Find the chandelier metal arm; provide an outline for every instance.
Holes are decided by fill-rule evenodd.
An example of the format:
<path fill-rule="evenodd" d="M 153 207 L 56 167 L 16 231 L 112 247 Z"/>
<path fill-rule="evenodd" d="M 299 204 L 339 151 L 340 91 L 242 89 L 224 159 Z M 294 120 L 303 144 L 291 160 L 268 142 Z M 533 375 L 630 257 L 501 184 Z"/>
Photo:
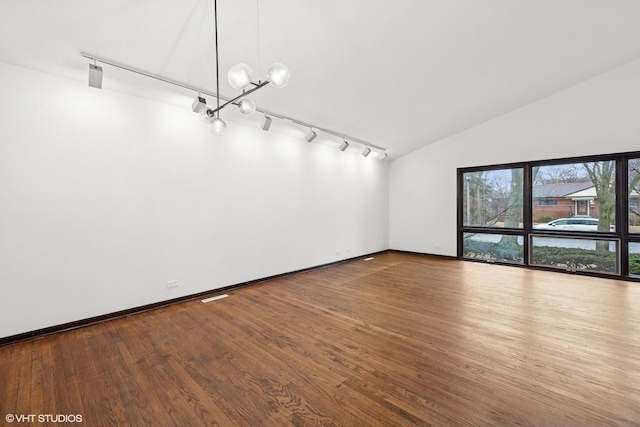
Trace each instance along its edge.
<path fill-rule="evenodd" d="M 269 84 L 269 80 L 266 81 L 259 84 L 255 87 L 251 89 L 246 91 L 234 98 L 228 101 L 222 105 L 219 105 L 219 101 L 217 108 L 212 110 L 212 113 L 217 113 L 228 105 L 230 104 L 234 104 L 235 106 L 236 101 L 248 95 Z"/>

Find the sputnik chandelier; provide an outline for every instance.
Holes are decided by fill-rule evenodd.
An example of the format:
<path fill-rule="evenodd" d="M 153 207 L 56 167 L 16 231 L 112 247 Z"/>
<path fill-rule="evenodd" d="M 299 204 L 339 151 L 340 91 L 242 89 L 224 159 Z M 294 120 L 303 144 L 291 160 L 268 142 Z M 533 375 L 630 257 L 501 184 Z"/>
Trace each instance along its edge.
<path fill-rule="evenodd" d="M 201 120 L 210 125 L 211 132 L 216 135 L 223 135 L 227 127 L 225 121 L 220 118 L 220 111 L 230 105 L 236 105 L 243 116 L 252 116 L 257 110 L 264 114 L 261 126 L 262 130 L 269 131 L 273 118 L 283 120 L 308 129 L 305 140 L 310 143 L 317 138 L 319 132 L 341 140 L 338 150 L 343 151 L 363 148 L 362 156 L 366 157 L 373 152 L 377 158 L 382 160 L 387 158 L 386 149 L 351 137 L 347 135 L 314 125 L 289 117 L 264 110 L 258 109 L 255 103 L 247 96 L 252 93 L 270 84 L 277 88 L 284 88 L 288 84 L 290 77 L 289 69 L 281 63 L 275 63 L 268 68 L 266 78 L 253 83 L 253 72 L 250 66 L 244 63 L 237 64 L 230 69 L 227 76 L 230 87 L 243 92 L 232 98 L 220 96 L 218 29 L 217 0 L 214 0 L 216 79 L 216 93 L 213 94 L 199 88 L 126 65 L 88 53 L 81 52 L 80 55 L 92 61 L 89 65 L 89 86 L 95 88 L 102 89 L 103 69 L 98 63 L 104 64 L 192 91 L 198 93 L 192 104 L 192 111 L 199 114 Z M 209 107 L 203 95 L 216 98 L 215 108 Z M 221 105 L 220 100 L 226 101 Z"/>
<path fill-rule="evenodd" d="M 198 94 L 192 105 L 192 111 L 199 113 L 204 122 L 210 124 L 211 132 L 216 135 L 221 135 L 225 132 L 227 125 L 219 116 L 220 111 L 227 106 L 231 104 L 237 105 L 241 114 L 248 116 L 252 116 L 256 110 L 256 105 L 251 99 L 247 98 L 248 95 L 269 84 L 277 88 L 283 88 L 288 84 L 290 76 L 290 72 L 284 64 L 276 63 L 270 66 L 267 72 L 267 76 L 265 81 L 252 82 L 253 72 L 250 66 L 244 63 L 237 64 L 230 69 L 228 73 L 228 82 L 234 89 L 243 91 L 241 94 L 221 105 L 220 104 L 219 71 L 218 27 L 217 6 L 217 0 L 214 0 L 215 40 L 216 72 L 216 108 L 207 107 L 205 99 Z M 247 90 L 250 85 L 254 86 Z"/>

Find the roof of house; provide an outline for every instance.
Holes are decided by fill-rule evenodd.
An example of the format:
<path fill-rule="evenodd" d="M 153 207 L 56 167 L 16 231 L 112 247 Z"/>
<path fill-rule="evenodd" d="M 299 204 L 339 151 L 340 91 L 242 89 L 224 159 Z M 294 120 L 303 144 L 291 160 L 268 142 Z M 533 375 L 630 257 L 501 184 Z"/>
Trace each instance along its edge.
<path fill-rule="evenodd" d="M 582 182 L 564 183 L 556 183 L 542 184 L 533 186 L 533 198 L 553 198 L 564 197 L 570 194 L 574 193 L 593 187 L 593 183 L 590 181 L 580 181 Z"/>
<path fill-rule="evenodd" d="M 597 198 L 597 193 L 595 188 L 592 184 L 592 186 L 583 190 L 573 193 L 566 195 L 567 198 L 571 198 L 575 200 L 580 199 L 593 199 Z"/>

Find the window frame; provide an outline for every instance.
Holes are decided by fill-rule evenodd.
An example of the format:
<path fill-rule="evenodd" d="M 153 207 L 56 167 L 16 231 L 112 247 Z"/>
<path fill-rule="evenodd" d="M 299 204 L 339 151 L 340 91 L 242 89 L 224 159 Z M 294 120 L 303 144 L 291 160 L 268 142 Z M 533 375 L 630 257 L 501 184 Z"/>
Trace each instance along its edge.
<path fill-rule="evenodd" d="M 640 281 L 640 276 L 631 276 L 629 270 L 629 243 L 640 244 L 640 233 L 629 233 L 629 224 L 628 200 L 629 192 L 628 183 L 629 159 L 640 159 L 640 152 L 626 152 L 622 153 L 562 158 L 524 162 L 496 164 L 473 167 L 462 167 L 457 169 L 457 258 L 473 262 L 485 262 L 509 265 L 515 267 L 564 272 L 557 268 L 531 264 L 532 235 L 540 236 L 574 238 L 601 240 L 615 240 L 619 242 L 616 254 L 617 274 L 583 271 L 566 271 L 568 273 L 634 281 Z M 536 167 L 597 162 L 615 161 L 615 219 L 614 229 L 607 232 L 533 229 L 533 210 L 535 201 L 533 195 L 532 171 Z M 486 226 L 466 226 L 463 222 L 464 194 L 463 193 L 465 174 L 475 172 L 510 169 L 523 168 L 523 197 L 522 204 L 523 229 Z M 484 234 L 498 234 L 520 236 L 523 240 L 524 264 L 519 264 L 465 257 L 463 251 L 465 233 Z"/>

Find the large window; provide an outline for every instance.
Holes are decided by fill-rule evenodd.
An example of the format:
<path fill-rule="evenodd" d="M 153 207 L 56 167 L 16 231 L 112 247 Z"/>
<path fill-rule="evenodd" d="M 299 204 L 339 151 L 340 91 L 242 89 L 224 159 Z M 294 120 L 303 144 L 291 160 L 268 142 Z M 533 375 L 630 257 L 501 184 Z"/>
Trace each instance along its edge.
<path fill-rule="evenodd" d="M 595 231 L 611 232 L 615 223 L 615 204 L 616 162 L 612 160 L 595 162 L 575 162 L 541 166 L 533 166 L 532 171 L 532 196 L 534 201 L 532 216 L 534 228 L 550 230 Z"/>
<path fill-rule="evenodd" d="M 462 253 L 465 258 L 497 262 L 524 264 L 524 249 L 523 240 L 524 236 L 521 231 L 524 227 L 523 216 L 524 197 L 523 193 L 524 183 L 524 169 L 519 167 L 505 169 L 481 170 L 461 173 L 462 186 L 461 200 L 462 212 L 462 222 L 464 226 L 474 230 L 474 232 L 462 234 Z"/>
<path fill-rule="evenodd" d="M 523 168 L 515 168 L 514 169 L 492 170 L 472 172 L 463 174 L 463 221 L 466 226 L 491 227 L 501 227 L 522 228 L 522 219 L 523 199 L 522 195 L 523 181 Z"/>
<path fill-rule="evenodd" d="M 464 233 L 464 244 L 463 253 L 465 257 L 475 259 L 488 261 L 524 264 L 523 245 L 522 237 L 500 234 L 494 234 L 482 233 L 478 234 L 468 233 Z"/>
<path fill-rule="evenodd" d="M 533 234 L 531 248 L 531 265 L 543 266 L 565 270 L 572 272 L 581 271 L 615 274 L 619 272 L 617 257 L 618 245 L 616 240 L 557 237 L 537 236 Z"/>
<path fill-rule="evenodd" d="M 470 260 L 516 264 L 588 274 L 640 278 L 640 153 L 544 161 L 460 169 L 458 175 L 458 256 Z"/>

